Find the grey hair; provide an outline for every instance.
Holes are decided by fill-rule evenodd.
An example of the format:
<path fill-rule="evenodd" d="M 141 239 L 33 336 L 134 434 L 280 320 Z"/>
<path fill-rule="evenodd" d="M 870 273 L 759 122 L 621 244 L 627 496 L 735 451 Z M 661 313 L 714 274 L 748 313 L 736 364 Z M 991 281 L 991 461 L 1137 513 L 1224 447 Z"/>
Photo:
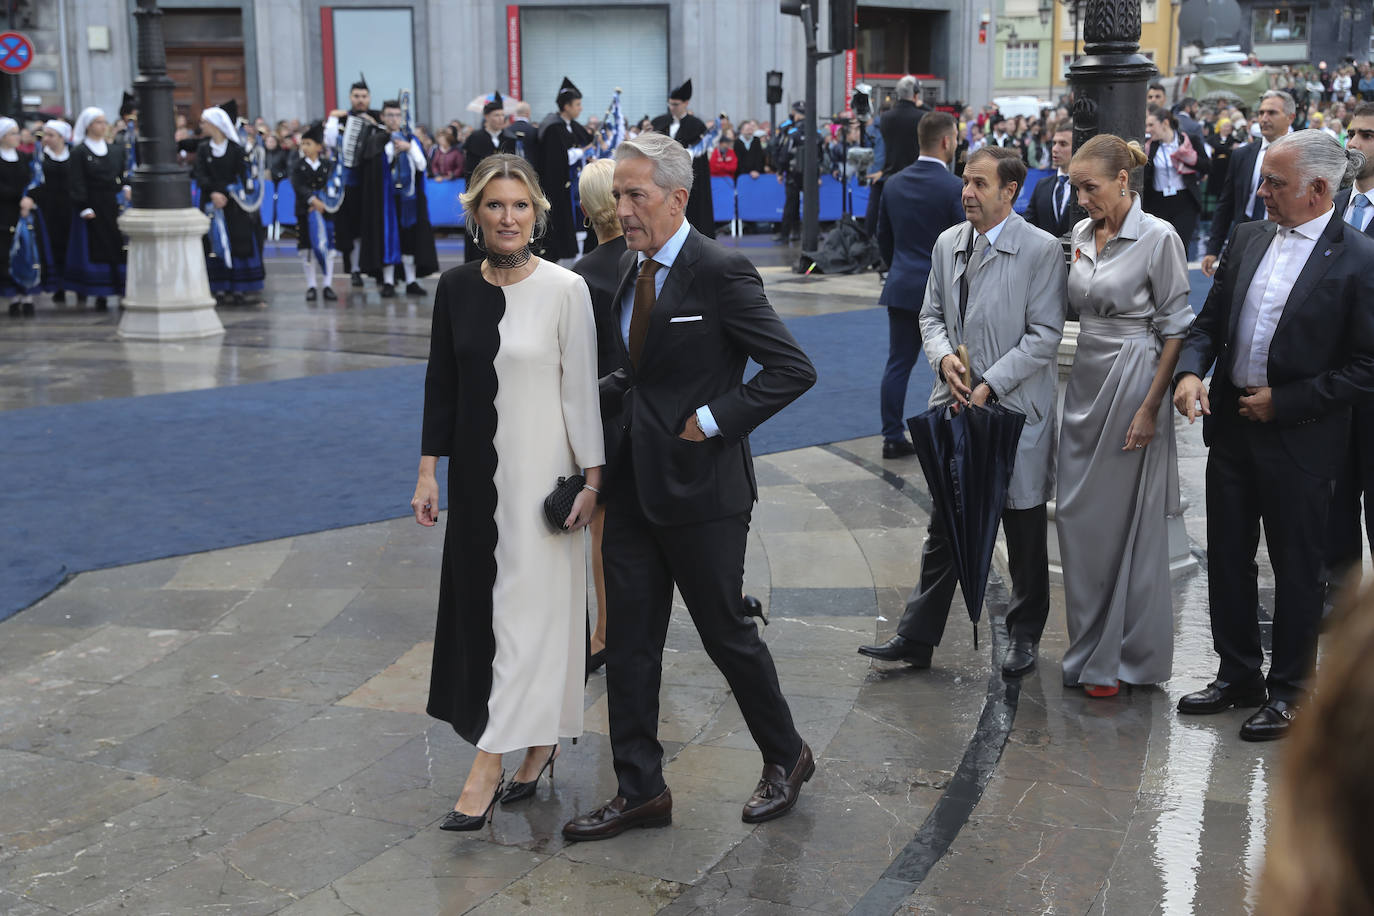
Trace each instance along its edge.
<path fill-rule="evenodd" d="M 1356 150 L 1343 148 L 1340 143 L 1323 130 L 1309 128 L 1288 134 L 1274 141 L 1269 150 L 1278 152 L 1292 147 L 1296 157 L 1299 180 L 1306 185 L 1319 178 L 1326 182 L 1331 193 L 1352 182 L 1365 161 L 1364 155 Z"/>
<path fill-rule="evenodd" d="M 686 149 L 674 139 L 665 134 L 654 131 L 643 133 L 633 139 L 622 141 L 615 149 L 614 158 L 617 163 L 633 158 L 643 158 L 653 162 L 653 182 L 667 194 L 679 189 L 685 189 L 690 193 L 693 183 L 692 159 Z"/>
<path fill-rule="evenodd" d="M 913 99 L 918 83 L 916 77 L 911 75 L 905 75 L 897 82 L 895 91 L 897 99 Z"/>
<path fill-rule="evenodd" d="M 1261 98 L 1261 103 L 1264 99 L 1275 98 L 1280 100 L 1283 106 L 1284 113 L 1291 117 L 1295 115 L 1296 109 L 1296 104 L 1293 96 L 1287 92 L 1282 90 L 1270 90 L 1265 92 Z"/>

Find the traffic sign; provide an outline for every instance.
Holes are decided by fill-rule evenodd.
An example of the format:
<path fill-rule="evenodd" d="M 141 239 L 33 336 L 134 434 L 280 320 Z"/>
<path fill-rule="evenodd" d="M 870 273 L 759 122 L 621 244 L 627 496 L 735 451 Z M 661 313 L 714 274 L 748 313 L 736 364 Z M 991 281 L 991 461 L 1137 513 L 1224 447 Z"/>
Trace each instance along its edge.
<path fill-rule="evenodd" d="M 31 65 L 34 57 L 34 47 L 32 41 L 24 34 L 13 31 L 0 32 L 0 71 L 11 74 L 21 73 Z"/>

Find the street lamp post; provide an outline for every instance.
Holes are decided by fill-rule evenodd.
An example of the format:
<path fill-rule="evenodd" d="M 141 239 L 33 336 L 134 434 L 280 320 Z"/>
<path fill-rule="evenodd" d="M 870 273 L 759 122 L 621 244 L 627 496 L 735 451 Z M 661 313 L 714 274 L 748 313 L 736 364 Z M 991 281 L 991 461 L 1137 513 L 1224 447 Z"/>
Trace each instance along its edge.
<path fill-rule="evenodd" d="M 139 77 L 135 81 L 139 110 L 139 128 L 136 143 L 138 164 L 131 179 L 132 206 L 119 217 L 120 230 L 129 238 L 124 310 L 117 334 L 125 339 L 163 341 L 211 337 L 225 333 L 210 293 L 202 243 L 209 226 L 209 218 L 191 206 L 190 183 L 186 168 L 178 162 L 175 138 L 174 83 L 167 75 L 161 13 L 155 0 L 138 0 L 136 18 Z"/>

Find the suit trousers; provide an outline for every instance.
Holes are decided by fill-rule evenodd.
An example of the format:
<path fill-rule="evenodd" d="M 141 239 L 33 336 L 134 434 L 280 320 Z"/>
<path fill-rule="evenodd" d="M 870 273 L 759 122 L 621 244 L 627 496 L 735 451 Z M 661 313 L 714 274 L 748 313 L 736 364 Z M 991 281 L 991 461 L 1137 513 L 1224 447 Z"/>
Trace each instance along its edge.
<path fill-rule="evenodd" d="M 1363 561 L 1365 532 L 1360 531 L 1361 502 L 1363 498 L 1365 523 L 1370 542 L 1374 546 L 1374 409 L 1356 407 L 1354 414 L 1347 460 L 1336 482 L 1329 515 L 1327 552 L 1322 577 L 1326 581 L 1338 586 Z"/>
<path fill-rule="evenodd" d="M 777 764 L 790 771 L 800 755 L 801 742 L 788 705 L 781 692 L 773 659 L 753 620 L 743 614 L 742 582 L 749 513 L 691 525 L 659 526 L 644 518 L 630 480 L 625 493 L 607 504 L 602 550 L 607 599 L 606 669 L 610 736 L 619 792 L 632 806 L 652 799 L 665 789 L 662 767 L 663 750 L 657 736 L 663 653 L 676 583 L 709 657 L 726 679 L 765 764 Z"/>
<path fill-rule="evenodd" d="M 885 441 L 895 441 L 907 438 L 903 415 L 908 384 L 913 368 L 922 351 L 922 341 L 919 325 L 919 311 L 888 307 L 889 338 L 889 354 L 880 389 L 880 409 L 883 437 Z"/>
<path fill-rule="evenodd" d="M 1258 613 L 1257 553 L 1261 521 L 1275 578 L 1271 663 L 1266 681 L 1272 698 L 1294 701 L 1301 695 L 1316 652 L 1323 600 L 1321 573 L 1334 480 L 1313 474 L 1295 463 L 1274 424 L 1252 423 L 1233 415 L 1218 418 L 1226 425 L 1213 433 L 1206 470 L 1209 600 L 1214 647 L 1220 657 L 1218 678 L 1231 683 L 1256 683 L 1261 679 L 1264 657 Z"/>
<path fill-rule="evenodd" d="M 801 176 L 788 170 L 784 178 L 784 185 L 785 193 L 783 210 L 778 234 L 787 237 L 800 234 L 801 230 L 800 196 L 801 192 Z"/>
<path fill-rule="evenodd" d="M 1047 508 L 1043 504 L 1026 510 L 1005 509 L 1002 514 L 1002 528 L 1007 540 L 1012 591 L 1005 623 L 1012 638 L 1028 639 L 1038 643 L 1047 621 L 1050 603 L 1047 540 Z M 897 629 L 900 636 L 933 646 L 939 644 L 945 628 L 958 579 L 951 545 L 940 516 L 932 513 L 921 561 L 920 580 L 907 604 Z"/>
<path fill-rule="evenodd" d="M 883 176 L 870 184 L 870 193 L 865 213 L 864 223 L 866 232 L 872 237 L 876 237 L 878 229 L 878 219 L 882 193 L 887 177 Z"/>

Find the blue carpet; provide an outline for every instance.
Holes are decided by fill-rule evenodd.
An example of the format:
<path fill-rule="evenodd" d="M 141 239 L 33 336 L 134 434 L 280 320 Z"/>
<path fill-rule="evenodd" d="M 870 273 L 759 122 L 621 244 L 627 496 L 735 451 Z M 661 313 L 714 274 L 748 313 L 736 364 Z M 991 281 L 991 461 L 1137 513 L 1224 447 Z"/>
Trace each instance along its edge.
<path fill-rule="evenodd" d="M 11 485 L 0 496 L 0 620 L 29 605 L 74 573 L 394 518 L 407 513 L 417 462 L 424 367 L 417 365 L 171 394 L 0 412 L 0 467 L 10 468 Z M 789 320 L 788 324 L 819 369 L 816 387 L 755 432 L 751 440 L 756 455 L 878 434 L 878 390 L 887 354 L 886 310 L 874 309 Z M 920 359 L 908 390 L 907 413 L 924 410 L 933 375 Z M 1193 300 L 1199 306 L 1208 284 L 1195 274 Z"/>

